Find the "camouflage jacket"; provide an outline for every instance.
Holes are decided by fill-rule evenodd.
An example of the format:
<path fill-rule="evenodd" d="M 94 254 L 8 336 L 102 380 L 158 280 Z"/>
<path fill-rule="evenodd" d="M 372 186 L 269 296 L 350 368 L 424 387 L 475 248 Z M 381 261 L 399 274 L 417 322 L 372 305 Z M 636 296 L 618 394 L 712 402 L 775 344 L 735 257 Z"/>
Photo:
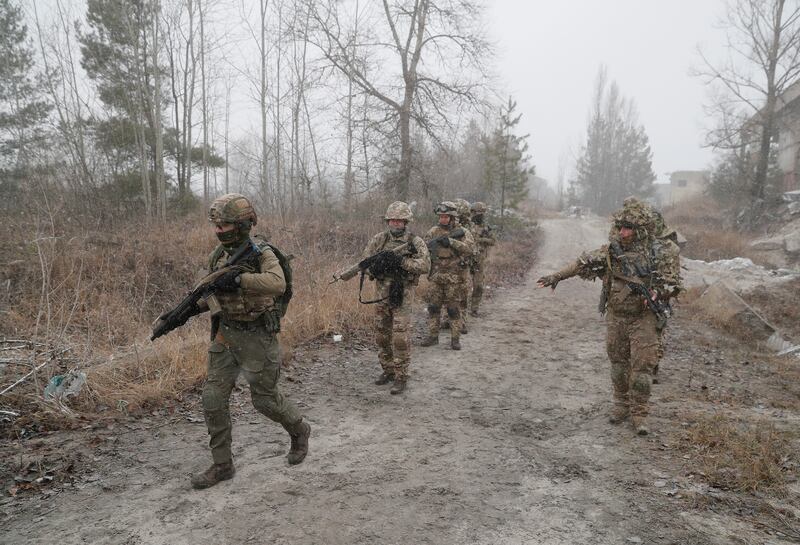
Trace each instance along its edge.
<path fill-rule="evenodd" d="M 217 293 L 217 298 L 222 309 L 222 320 L 249 321 L 254 321 L 274 306 L 274 298 L 283 294 L 286 288 L 286 283 L 283 272 L 277 257 L 265 242 L 255 237 L 254 241 L 262 253 L 257 259 L 243 265 L 245 272 L 240 275 L 240 287 L 234 291 Z M 213 272 L 224 265 L 229 256 L 227 250 L 220 244 L 209 257 L 209 271 Z"/>
<path fill-rule="evenodd" d="M 476 256 L 476 260 L 480 262 L 484 261 L 488 255 L 490 247 L 496 245 L 496 238 L 491 227 L 487 224 L 483 223 L 481 224 L 471 223 L 470 230 L 478 249 Z"/>
<path fill-rule="evenodd" d="M 460 281 L 466 278 L 476 247 L 475 242 L 469 230 L 465 229 L 464 237 L 460 239 L 450 239 L 450 247 L 437 246 L 431 253 L 431 271 L 430 276 L 433 280 L 436 276 L 449 275 L 453 281 Z M 460 226 L 456 223 L 451 229 L 437 225 L 430 229 L 424 238 L 426 242 L 444 236 Z"/>
<path fill-rule="evenodd" d="M 394 237 L 388 229 L 372 237 L 362 253 L 362 259 L 369 257 L 381 251 L 394 249 L 406 243 L 413 245 L 414 251 L 407 249 L 402 253 L 403 257 L 402 267 L 406 274 L 403 279 L 405 285 L 416 285 L 420 275 L 428 273 L 431 265 L 430 256 L 427 246 L 421 238 L 407 231 L 399 237 Z M 388 285 L 391 279 L 387 278 L 375 278 L 379 285 L 384 284 Z"/>
<path fill-rule="evenodd" d="M 603 311 L 607 308 L 618 314 L 639 314 L 644 312 L 646 308 L 641 297 L 630 289 L 628 283 L 638 283 L 655 292 L 661 300 L 666 300 L 678 294 L 682 288 L 679 258 L 676 252 L 660 240 L 648 239 L 643 242 L 637 241 L 627 246 L 619 246 L 616 239 L 612 238 L 612 242 L 597 249 L 583 254 L 572 264 L 556 273 L 562 280 L 576 275 L 584 279 L 602 279 L 604 284 Z M 614 246 L 622 252 L 618 255 L 613 251 Z"/>

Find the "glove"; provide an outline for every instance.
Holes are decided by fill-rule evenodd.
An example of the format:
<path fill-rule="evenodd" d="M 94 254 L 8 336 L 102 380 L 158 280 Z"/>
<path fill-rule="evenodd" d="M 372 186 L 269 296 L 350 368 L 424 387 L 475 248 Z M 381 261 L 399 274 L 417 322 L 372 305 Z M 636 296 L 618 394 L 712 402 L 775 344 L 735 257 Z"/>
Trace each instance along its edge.
<path fill-rule="evenodd" d="M 221 291 L 234 291 L 240 287 L 240 271 L 234 270 L 226 273 L 217 278 L 214 283 L 214 286 Z"/>
<path fill-rule="evenodd" d="M 409 243 L 408 247 L 407 248 L 407 252 L 409 256 L 414 256 L 417 254 L 417 250 L 415 246 L 414 245 Z"/>
<path fill-rule="evenodd" d="M 561 279 L 558 274 L 553 274 L 551 275 L 544 276 L 537 280 L 537 284 L 541 287 L 550 287 L 554 290 Z"/>
<path fill-rule="evenodd" d="M 403 258 L 395 252 L 386 250 L 381 252 L 376 256 L 375 260 L 369 268 L 369 272 L 373 277 L 378 278 L 386 276 L 395 273 L 401 269 L 402 262 Z"/>
<path fill-rule="evenodd" d="M 445 248 L 449 248 L 451 245 L 451 239 L 448 237 L 446 237 L 442 239 L 439 244 L 443 247 Z"/>

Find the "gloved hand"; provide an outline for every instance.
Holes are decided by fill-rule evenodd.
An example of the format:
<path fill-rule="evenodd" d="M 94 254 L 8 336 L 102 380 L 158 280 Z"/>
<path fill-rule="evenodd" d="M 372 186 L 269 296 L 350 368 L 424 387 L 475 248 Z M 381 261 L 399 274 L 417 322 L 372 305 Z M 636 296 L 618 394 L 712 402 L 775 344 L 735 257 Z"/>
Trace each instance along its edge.
<path fill-rule="evenodd" d="M 234 291 L 240 287 L 240 278 L 241 272 L 237 270 L 232 270 L 222 275 L 214 281 L 214 286 L 221 291 Z"/>
<path fill-rule="evenodd" d="M 448 237 L 446 237 L 441 240 L 439 244 L 443 247 L 448 248 L 451 246 L 451 239 Z"/>
<path fill-rule="evenodd" d="M 544 276 L 537 280 L 537 285 L 540 287 L 551 287 L 554 291 L 561 278 L 558 274 L 553 274 Z"/>
<path fill-rule="evenodd" d="M 381 277 L 395 273 L 401 269 L 402 265 L 403 257 L 393 251 L 385 250 L 380 253 L 370 268 L 370 274 L 374 277 Z"/>

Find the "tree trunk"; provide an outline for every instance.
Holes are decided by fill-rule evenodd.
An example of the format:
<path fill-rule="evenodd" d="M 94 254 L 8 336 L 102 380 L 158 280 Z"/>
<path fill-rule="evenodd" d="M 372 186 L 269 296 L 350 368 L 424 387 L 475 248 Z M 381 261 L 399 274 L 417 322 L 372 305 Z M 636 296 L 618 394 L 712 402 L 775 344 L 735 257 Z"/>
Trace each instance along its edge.
<path fill-rule="evenodd" d="M 163 139 L 161 117 L 161 106 L 162 102 L 161 91 L 161 76 L 158 61 L 160 0 L 155 0 L 152 33 L 152 66 L 154 82 L 153 111 L 155 147 L 155 159 L 154 164 L 156 188 L 158 200 L 158 214 L 162 222 L 166 222 L 167 205 L 166 190 L 163 161 Z"/>

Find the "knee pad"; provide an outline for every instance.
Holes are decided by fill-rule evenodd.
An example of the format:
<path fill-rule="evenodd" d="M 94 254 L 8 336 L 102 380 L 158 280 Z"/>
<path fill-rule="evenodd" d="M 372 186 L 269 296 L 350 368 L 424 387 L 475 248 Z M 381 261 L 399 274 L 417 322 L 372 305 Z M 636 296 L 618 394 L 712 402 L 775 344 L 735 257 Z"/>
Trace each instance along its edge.
<path fill-rule="evenodd" d="M 449 307 L 448 305 L 447 309 L 447 313 L 449 318 L 452 319 L 458 318 L 460 313 L 458 307 Z"/>
<path fill-rule="evenodd" d="M 651 388 L 651 381 L 650 374 L 642 373 L 637 376 L 632 385 L 632 388 L 637 394 L 646 396 L 650 394 Z"/>
<path fill-rule="evenodd" d="M 428 305 L 427 309 L 429 314 L 433 316 L 438 316 L 441 311 L 441 306 L 439 305 Z"/>

